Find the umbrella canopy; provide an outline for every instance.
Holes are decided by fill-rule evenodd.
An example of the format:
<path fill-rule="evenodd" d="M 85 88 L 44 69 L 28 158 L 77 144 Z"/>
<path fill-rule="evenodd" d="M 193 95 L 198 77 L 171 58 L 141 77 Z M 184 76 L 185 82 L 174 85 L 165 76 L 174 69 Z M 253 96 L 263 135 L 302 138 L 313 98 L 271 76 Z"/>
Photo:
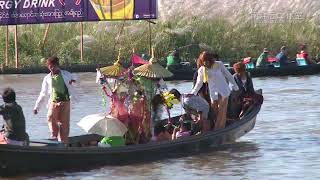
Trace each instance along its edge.
<path fill-rule="evenodd" d="M 100 71 L 101 73 L 109 77 L 118 77 L 124 75 L 125 71 L 125 68 L 121 65 L 119 61 L 117 61 L 111 66 L 109 66 L 101 68 Z"/>
<path fill-rule="evenodd" d="M 119 50 L 118 57 L 116 61 L 113 65 L 101 68 L 100 71 L 103 74 L 109 77 L 118 77 L 124 75 L 125 72 L 125 68 L 121 65 L 120 61 L 121 53 L 121 47 Z"/>
<path fill-rule="evenodd" d="M 149 78 L 165 78 L 173 76 L 173 74 L 162 66 L 156 62 L 154 58 L 151 58 L 148 64 L 145 64 L 139 67 L 135 68 L 133 72 L 135 76 L 136 75 L 141 76 Z"/>
<path fill-rule="evenodd" d="M 126 133 L 128 129 L 127 128 L 122 122 L 115 118 L 109 115 L 101 114 L 93 114 L 85 117 L 81 119 L 78 123 L 78 125 L 86 131 L 86 132 L 96 134 L 107 137 L 118 136 L 122 136 Z"/>

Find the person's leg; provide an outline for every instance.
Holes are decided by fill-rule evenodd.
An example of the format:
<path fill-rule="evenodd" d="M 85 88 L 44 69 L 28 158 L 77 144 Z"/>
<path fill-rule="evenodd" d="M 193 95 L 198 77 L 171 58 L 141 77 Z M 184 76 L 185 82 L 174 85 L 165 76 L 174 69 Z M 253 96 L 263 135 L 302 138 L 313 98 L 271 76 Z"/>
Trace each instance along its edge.
<path fill-rule="evenodd" d="M 210 124 L 208 119 L 206 118 L 208 117 L 203 114 L 205 113 L 200 112 L 199 117 L 200 115 L 200 120 L 202 127 L 202 132 L 206 132 L 210 130 Z"/>
<path fill-rule="evenodd" d="M 58 108 L 57 103 L 52 102 L 49 104 L 47 117 L 48 119 L 48 126 L 51 134 L 51 138 L 53 139 L 57 139 L 59 130 L 58 121 L 59 107 Z"/>
<path fill-rule="evenodd" d="M 228 99 L 227 97 L 223 97 L 219 96 L 218 105 L 218 111 L 217 120 L 215 126 L 215 130 L 223 129 L 225 127 L 226 119 L 227 107 L 228 103 Z"/>
<path fill-rule="evenodd" d="M 69 131 L 70 125 L 70 103 L 69 101 L 67 102 L 62 102 L 60 106 L 61 113 L 60 116 L 60 124 L 61 122 L 60 129 L 60 139 L 63 143 L 67 144 L 68 142 Z"/>
<path fill-rule="evenodd" d="M 199 116 L 201 117 L 202 127 L 202 132 L 206 132 L 210 130 L 210 122 L 208 118 L 209 113 L 209 109 L 210 109 L 209 105 L 204 99 L 200 99 L 204 101 L 203 102 L 201 106 L 198 108 L 200 109 L 199 114 L 200 112 Z"/>
<path fill-rule="evenodd" d="M 211 115 L 212 120 L 211 118 L 210 121 L 212 121 L 212 125 L 213 123 L 215 127 L 216 126 L 218 113 L 218 100 L 214 100 L 210 105 L 211 110 L 213 113 Z M 212 116 L 213 114 L 213 118 Z"/>

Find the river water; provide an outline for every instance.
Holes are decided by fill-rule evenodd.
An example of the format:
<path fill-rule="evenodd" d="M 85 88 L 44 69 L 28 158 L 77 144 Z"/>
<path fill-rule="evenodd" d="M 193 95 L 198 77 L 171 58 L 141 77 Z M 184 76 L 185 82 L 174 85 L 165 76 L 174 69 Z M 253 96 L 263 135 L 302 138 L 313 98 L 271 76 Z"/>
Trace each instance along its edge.
<path fill-rule="evenodd" d="M 264 93 L 265 100 L 262 109 L 258 116 L 255 128 L 249 133 L 233 144 L 222 148 L 218 151 L 214 151 L 188 157 L 173 159 L 167 159 L 149 163 L 114 167 L 107 166 L 96 169 L 77 172 L 60 172 L 44 174 L 36 174 L 21 178 L 26 179 L 83 179 L 87 180 L 104 179 L 186 179 L 190 178 L 195 179 L 314 179 L 320 179 L 320 122 L 320 103 L 319 92 L 320 84 L 319 75 L 312 76 L 290 77 L 276 77 L 254 78 L 255 89 L 262 88 Z M 27 123 L 27 130 L 31 138 L 45 138 L 49 137 L 48 129 L 46 121 L 46 111 L 44 107 L 37 116 L 32 114 L 32 109 L 39 92 L 44 74 L 34 75 L 0 75 L 0 90 L 8 86 L 12 87 L 16 90 L 18 103 L 23 107 Z M 95 82 L 95 73 L 80 73 L 80 83 L 77 87 L 81 101 L 72 108 L 71 136 L 86 133 L 75 124 L 82 118 L 89 114 L 104 112 L 106 108 L 102 105 L 100 88 Z M 191 82 L 170 82 L 169 87 L 174 87 L 184 92 L 191 91 Z M 177 108 L 174 113 L 178 114 L 182 111 Z"/>

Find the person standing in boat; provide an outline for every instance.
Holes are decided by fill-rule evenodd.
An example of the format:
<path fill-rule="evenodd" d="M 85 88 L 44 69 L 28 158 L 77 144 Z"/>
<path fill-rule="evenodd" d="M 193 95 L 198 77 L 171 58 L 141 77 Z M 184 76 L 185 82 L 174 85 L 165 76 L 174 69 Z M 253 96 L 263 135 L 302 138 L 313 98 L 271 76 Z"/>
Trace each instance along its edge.
<path fill-rule="evenodd" d="M 209 93 L 211 102 L 211 106 L 213 110 L 217 116 L 217 119 L 215 125 L 215 130 L 221 129 L 225 127 L 228 99 L 231 91 L 228 82 L 229 82 L 233 85 L 232 87 L 235 91 L 239 90 L 239 89 L 233 77 L 230 72 L 229 72 L 221 61 L 217 61 L 219 55 L 205 51 L 200 54 L 199 59 L 203 62 L 204 66 L 201 66 L 198 70 L 198 74 L 197 81 L 194 87 L 191 92 L 192 94 L 197 95 L 203 84 L 207 82 L 209 87 Z"/>
<path fill-rule="evenodd" d="M 0 144 L 7 144 L 23 146 L 24 145 L 28 145 L 29 137 L 27 133 L 26 134 L 26 129 L 25 118 L 21 106 L 16 103 L 16 95 L 13 89 L 9 88 L 6 88 L 3 92 L 2 96 L 4 103 L 5 104 L 0 106 L 0 115 L 2 115 L 5 122 L 4 129 L 0 131 Z"/>
<path fill-rule="evenodd" d="M 210 98 L 208 85 L 207 81 L 205 84 L 204 82 L 198 93 L 198 95 L 200 95 L 202 97 L 210 104 Z M 204 66 L 203 62 L 201 61 L 203 60 L 198 58 L 196 61 L 197 69 L 194 74 L 193 77 L 193 87 L 194 87 L 197 81 L 198 73 L 198 69 L 202 66 Z"/>
<path fill-rule="evenodd" d="M 76 81 L 76 77 L 68 71 L 63 70 L 59 68 L 59 59 L 56 57 L 51 57 L 47 59 L 47 65 L 50 73 L 44 77 L 40 94 L 36 102 L 33 110 L 34 114 L 37 114 L 40 108 L 44 103 L 46 98 L 49 98 L 48 105 L 48 124 L 51 134 L 51 138 L 54 140 L 58 140 L 66 144 L 68 143 L 69 130 L 70 118 L 70 99 L 77 101 L 74 90 L 73 85 Z"/>
<path fill-rule="evenodd" d="M 269 52 L 267 48 L 264 48 L 263 51 L 263 53 L 261 53 L 257 60 L 256 65 L 256 67 L 264 67 L 268 66 L 269 62 L 268 64 L 268 60 Z"/>

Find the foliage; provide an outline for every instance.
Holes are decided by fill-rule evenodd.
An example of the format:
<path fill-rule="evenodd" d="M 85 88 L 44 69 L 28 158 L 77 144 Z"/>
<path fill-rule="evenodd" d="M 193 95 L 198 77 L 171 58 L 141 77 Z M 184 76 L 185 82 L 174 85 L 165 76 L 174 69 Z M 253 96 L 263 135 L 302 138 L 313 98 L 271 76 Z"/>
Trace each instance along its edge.
<path fill-rule="evenodd" d="M 181 55 L 185 60 L 192 61 L 197 58 L 201 50 L 214 50 L 224 59 L 230 61 L 236 61 L 244 57 L 258 57 L 264 47 L 270 48 L 271 54 L 276 55 L 282 45 L 288 46 L 290 56 L 294 57 L 301 43 L 307 43 L 309 48 L 309 54 L 313 57 L 318 56 L 320 45 L 318 38 L 320 34 L 320 30 L 318 26 L 309 21 L 297 23 L 283 24 L 256 24 L 248 22 L 233 24 L 226 20 L 220 19 L 205 20 L 198 18 L 193 18 L 185 19 L 177 17 L 169 21 L 160 21 L 155 25 L 151 23 L 152 31 L 152 44 L 156 49 L 155 56 L 163 63 L 167 55 L 175 48 L 181 48 Z M 112 64 L 115 60 L 118 54 L 118 50 L 121 46 L 121 54 L 127 64 L 128 63 L 134 47 L 136 53 L 140 54 L 149 52 L 149 34 L 148 23 L 145 21 L 140 21 L 128 22 L 125 21 L 121 22 L 92 22 L 84 23 L 84 60 L 80 62 L 80 23 L 52 24 L 51 23 L 47 39 L 43 42 L 45 30 L 48 25 L 32 25 L 18 26 L 19 30 L 19 54 L 21 66 L 36 66 L 43 65 L 42 59 L 51 56 L 58 56 L 63 64 Z M 9 44 L 9 54 L 10 66 L 14 66 L 14 27 L 10 27 Z M 5 55 L 5 27 L 0 27 L 0 63 L 4 63 Z"/>

